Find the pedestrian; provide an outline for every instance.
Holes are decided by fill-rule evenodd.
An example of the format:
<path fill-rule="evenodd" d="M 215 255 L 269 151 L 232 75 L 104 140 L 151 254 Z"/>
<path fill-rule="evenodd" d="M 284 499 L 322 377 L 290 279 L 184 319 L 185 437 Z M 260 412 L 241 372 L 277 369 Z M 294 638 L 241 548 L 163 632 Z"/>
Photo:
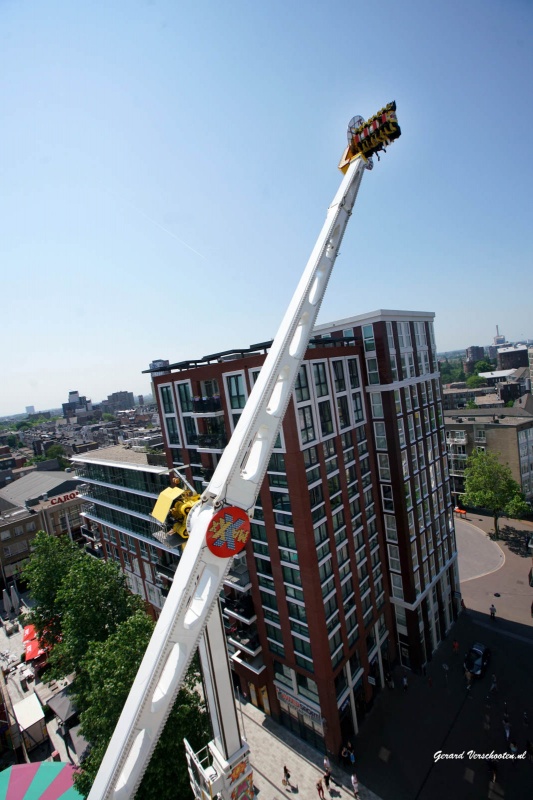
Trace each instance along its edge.
<path fill-rule="evenodd" d="M 504 721 L 506 722 L 503 722 L 503 726 L 507 743 L 509 743 L 510 739 L 510 735 L 511 729 L 510 725 L 508 721 Z"/>
<path fill-rule="evenodd" d="M 284 764 L 283 769 L 284 776 L 283 781 L 283 785 L 286 786 L 291 786 L 290 781 L 290 773 L 287 767 Z"/>
<path fill-rule="evenodd" d="M 331 774 L 331 766 L 330 761 L 327 755 L 324 758 L 324 769 L 327 773 L 328 770 Z"/>
<path fill-rule="evenodd" d="M 402 681 L 404 692 L 407 692 L 408 686 L 408 680 L 406 676 L 403 676 Z"/>
<path fill-rule="evenodd" d="M 454 655 L 458 655 L 459 651 L 459 642 L 456 640 L 454 640 L 453 643 L 452 648 L 453 646 L 453 651 Z"/>
<path fill-rule="evenodd" d="M 354 749 L 350 741 L 348 741 L 346 747 L 348 753 L 348 757 L 351 765 L 355 764 L 355 754 Z"/>
<path fill-rule="evenodd" d="M 319 779 L 316 785 L 317 790 L 319 797 L 323 800 L 325 800 L 324 790 L 322 785 L 322 781 L 323 780 Z"/>
<path fill-rule="evenodd" d="M 323 777 L 324 782 L 325 786 L 329 793 L 329 787 L 331 775 L 331 770 L 326 770 Z"/>
<path fill-rule="evenodd" d="M 357 777 L 355 773 L 354 772 L 351 776 L 351 780 L 352 786 L 354 793 L 354 797 L 358 800 L 359 798 L 359 786 Z"/>
<path fill-rule="evenodd" d="M 491 620 L 494 620 L 496 615 L 496 609 L 494 605 L 495 604 L 491 604 L 490 609 L 490 616 Z"/>

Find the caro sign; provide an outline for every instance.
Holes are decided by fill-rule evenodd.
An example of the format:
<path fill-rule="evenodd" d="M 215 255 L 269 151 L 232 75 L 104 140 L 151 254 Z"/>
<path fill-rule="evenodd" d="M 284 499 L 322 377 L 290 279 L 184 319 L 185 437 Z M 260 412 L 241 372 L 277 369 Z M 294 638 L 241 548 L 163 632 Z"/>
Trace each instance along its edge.
<path fill-rule="evenodd" d="M 54 505 L 66 502 L 75 498 L 78 497 L 79 493 L 78 491 L 74 491 L 69 493 L 62 496 L 51 498 L 51 505 Z"/>

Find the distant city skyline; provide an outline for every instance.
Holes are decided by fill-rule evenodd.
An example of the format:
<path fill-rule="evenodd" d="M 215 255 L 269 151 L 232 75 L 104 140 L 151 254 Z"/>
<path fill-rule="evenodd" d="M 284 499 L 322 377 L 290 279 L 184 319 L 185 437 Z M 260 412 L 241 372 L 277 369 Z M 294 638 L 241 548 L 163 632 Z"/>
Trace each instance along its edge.
<path fill-rule="evenodd" d="M 0 415 L 54 407 L 75 387 L 98 403 L 113 385 L 145 394 L 150 382 L 142 372 L 155 357 L 178 361 L 273 338 L 341 180 L 337 165 L 344 148 L 347 124 L 356 113 L 367 117 L 395 99 L 402 136 L 365 177 L 318 320 L 321 324 L 382 308 L 435 312 L 436 345 L 441 352 L 492 342 L 497 324 L 510 342 L 530 337 L 531 233 L 533 166 L 526 153 L 502 151 L 504 133 L 514 143 L 520 141 L 508 127 L 533 128 L 533 110 L 527 101 L 533 56 L 528 34 L 532 29 L 533 5 L 515 1 L 505 5 L 492 0 L 439 3 L 382 1 L 374 23 L 362 23 L 360 6 L 343 2 L 240 4 L 237 9 L 209 0 L 186 4 L 117 0 L 113 3 L 28 2 L 0 4 L 0 74 L 2 173 L 0 200 L 3 346 L 1 360 Z"/>

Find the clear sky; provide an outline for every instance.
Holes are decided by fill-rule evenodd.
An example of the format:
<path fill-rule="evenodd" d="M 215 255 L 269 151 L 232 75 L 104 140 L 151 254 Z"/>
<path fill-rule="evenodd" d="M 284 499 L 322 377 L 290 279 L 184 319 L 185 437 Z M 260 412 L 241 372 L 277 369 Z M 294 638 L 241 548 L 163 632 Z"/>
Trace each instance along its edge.
<path fill-rule="evenodd" d="M 345 145 L 346 124 L 355 113 L 368 117 L 394 98 L 403 135 L 365 178 L 318 321 L 325 322 L 382 308 L 434 311 L 439 351 L 492 342 L 497 323 L 510 341 L 532 336 L 532 256 L 533 6 L 529 0 L 384 0 L 375 4 L 344 0 L 112 0 L 0 0 L 0 282 L 3 342 L 0 352 L 0 415 L 60 406 L 74 389 L 98 402 L 113 391 L 148 392 L 150 382 L 141 373 L 155 357 L 176 361 L 265 340 L 274 335 L 313 246 L 341 177 L 336 167 Z"/>

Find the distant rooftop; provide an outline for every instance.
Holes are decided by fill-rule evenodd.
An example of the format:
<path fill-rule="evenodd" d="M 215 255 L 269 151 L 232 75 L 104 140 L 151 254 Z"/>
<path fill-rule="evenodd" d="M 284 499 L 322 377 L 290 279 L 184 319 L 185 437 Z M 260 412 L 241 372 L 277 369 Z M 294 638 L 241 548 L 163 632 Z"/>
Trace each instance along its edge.
<path fill-rule="evenodd" d="M 147 471 L 158 473 L 164 473 L 168 471 L 167 467 L 156 466 L 149 464 L 147 452 L 139 452 L 125 445 L 114 445 L 81 454 L 77 454 L 71 457 L 72 462 L 76 463 L 81 462 L 85 463 L 87 462 L 105 465 L 116 465 L 132 469 L 141 466 Z"/>
<path fill-rule="evenodd" d="M 516 370 L 514 369 L 510 369 L 506 370 L 503 370 L 479 373 L 479 377 L 484 379 L 493 378 L 506 378 L 511 376 Z"/>
<path fill-rule="evenodd" d="M 498 347 L 498 354 L 517 351 L 528 350 L 527 345 L 523 344 L 518 344 L 520 345 L 514 345 L 502 347 Z"/>

